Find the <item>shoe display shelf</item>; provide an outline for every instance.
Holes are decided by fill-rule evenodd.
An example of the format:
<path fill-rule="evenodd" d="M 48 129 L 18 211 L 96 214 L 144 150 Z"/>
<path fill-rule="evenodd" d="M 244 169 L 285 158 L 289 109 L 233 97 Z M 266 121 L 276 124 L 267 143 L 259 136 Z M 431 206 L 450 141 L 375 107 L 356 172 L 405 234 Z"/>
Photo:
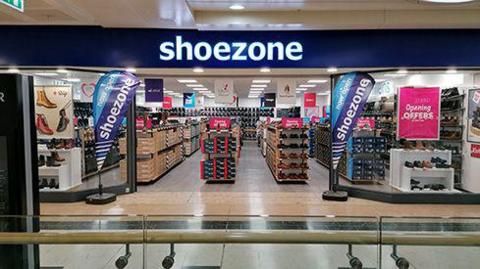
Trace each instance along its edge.
<path fill-rule="evenodd" d="M 257 138 L 257 129 L 253 127 L 244 127 L 246 128 L 242 128 L 242 139 L 245 140 L 256 140 Z"/>
<path fill-rule="evenodd" d="M 38 156 L 51 156 L 52 152 L 56 152 L 63 161 L 59 162 L 55 161 L 55 165 L 52 165 L 48 162 L 38 168 L 39 172 L 39 181 L 40 191 L 66 191 L 82 184 L 81 165 L 81 148 L 61 149 L 56 149 L 52 150 L 38 148 Z"/>
<path fill-rule="evenodd" d="M 440 134 L 441 138 L 440 141 L 436 142 L 436 147 L 440 149 L 448 149 L 452 151 L 452 166 L 455 170 L 454 175 L 455 186 L 462 188 L 462 161 L 463 155 L 462 153 L 464 128 L 463 119 L 465 110 L 464 105 L 464 94 L 460 94 L 458 88 L 451 88 L 447 89 L 442 89 L 441 109 Z"/>
<path fill-rule="evenodd" d="M 342 172 L 343 176 L 352 183 L 357 184 L 373 184 L 385 179 L 385 168 L 384 161 L 381 155 L 386 153 L 386 138 L 378 136 L 375 136 L 375 131 L 363 130 L 355 130 L 352 138 L 347 142 L 346 157 L 346 164 L 345 171 Z"/>
<path fill-rule="evenodd" d="M 314 124 L 312 124 L 308 130 L 307 134 L 308 136 L 308 147 L 309 145 L 308 151 L 308 155 L 310 158 L 314 158 L 315 156 L 315 128 L 316 128 Z"/>
<path fill-rule="evenodd" d="M 315 157 L 316 161 L 323 166 L 327 168 L 330 168 L 331 154 L 330 143 L 331 130 L 329 124 L 316 124 L 314 128 L 315 128 L 314 132 L 315 140 L 314 138 Z"/>
<path fill-rule="evenodd" d="M 190 156 L 200 148 L 200 138 L 199 140 L 200 132 L 200 126 L 199 122 L 190 122 L 185 124 L 183 128 L 183 143 L 185 151 L 185 156 Z"/>
<path fill-rule="evenodd" d="M 308 142 L 308 138 L 307 134 L 308 128 L 304 127 L 300 128 L 290 128 L 288 129 L 277 126 L 269 125 L 267 128 L 267 139 L 266 161 L 277 183 L 304 183 L 308 181 Z"/>
<path fill-rule="evenodd" d="M 81 150 L 82 157 L 81 159 L 82 175 L 82 179 L 86 179 L 90 177 L 96 176 L 98 174 L 96 157 L 94 132 L 93 128 L 89 127 L 85 127 L 77 130 L 80 142 L 79 143 Z M 119 138 L 117 137 L 114 142 L 105 160 L 104 165 L 100 172 L 103 173 L 115 168 L 119 167 L 119 163 L 121 159 L 119 147 Z"/>
<path fill-rule="evenodd" d="M 446 164 L 450 165 L 452 160 L 451 155 L 451 151 L 447 150 L 420 150 L 414 149 L 410 150 L 402 149 L 390 149 L 390 171 L 389 184 L 403 192 L 411 192 L 420 193 L 431 192 L 434 190 L 411 190 L 411 180 L 413 179 L 419 181 L 421 185 L 430 184 L 441 184 L 445 186 L 445 190 L 440 190 L 446 192 L 457 192 L 454 188 L 454 168 L 410 168 L 405 166 L 405 162 L 424 161 L 429 161 L 433 158 L 440 158 L 446 161 Z"/>
<path fill-rule="evenodd" d="M 260 135 L 261 133 L 260 142 L 259 140 L 261 152 L 263 157 L 266 157 L 266 152 L 268 147 L 266 139 L 267 137 L 267 131 L 266 124 L 264 123 L 262 123 L 261 128 Z"/>
<path fill-rule="evenodd" d="M 145 184 L 155 182 L 184 160 L 183 137 L 180 124 L 173 126 L 169 126 L 148 130 L 137 130 L 137 182 L 140 184 L 145 183 Z M 120 161 L 120 173 L 123 180 L 127 180 L 127 164 L 125 159 Z M 126 155 L 126 138 L 120 138 L 120 154 Z"/>
<path fill-rule="evenodd" d="M 234 127 L 230 129 L 214 130 L 202 131 L 201 138 L 201 150 L 203 154 L 203 158 L 200 162 L 200 178 L 207 183 L 234 183 L 236 179 L 237 168 L 240 149 L 240 127 Z"/>

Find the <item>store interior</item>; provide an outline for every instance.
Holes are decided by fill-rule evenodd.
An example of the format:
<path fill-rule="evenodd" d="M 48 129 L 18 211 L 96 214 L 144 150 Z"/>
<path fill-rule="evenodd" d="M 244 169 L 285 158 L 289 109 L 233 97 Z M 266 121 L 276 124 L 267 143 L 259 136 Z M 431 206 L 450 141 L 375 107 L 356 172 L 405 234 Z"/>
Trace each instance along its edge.
<path fill-rule="evenodd" d="M 131 70 L 143 81 L 136 95 L 135 123 L 137 140 L 136 161 L 138 192 L 310 192 L 321 193 L 329 188 L 331 121 L 330 101 L 335 82 L 347 69 L 323 71 L 319 70 L 242 70 L 217 69 L 194 72 L 190 70 L 147 70 Z M 423 194 L 463 194 L 480 192 L 478 179 L 480 159 L 476 158 L 473 145 L 480 142 L 480 105 L 471 101 L 480 82 L 480 72 L 472 70 L 392 70 L 367 70 L 375 79 L 376 83 L 338 168 L 339 180 L 337 185 L 362 190 L 410 195 Z M 96 191 L 100 173 L 104 187 L 118 187 L 128 193 L 127 162 L 128 151 L 126 128 L 122 129 L 119 137 L 109 152 L 101 172 L 97 171 L 93 130 L 92 99 L 95 84 L 105 71 L 53 69 L 36 69 L 21 72 L 35 76 L 35 106 L 39 161 L 39 187 L 42 201 L 55 202 L 77 201 L 64 194 L 81 193 L 80 197 Z M 402 139 L 397 132 L 399 112 L 399 91 L 404 87 L 423 88 L 439 87 L 439 139 Z M 144 86 L 147 79 L 163 79 L 164 102 L 151 102 L 146 99 Z M 214 93 L 218 83 L 233 85 L 233 98 L 220 100 Z M 292 88 L 293 97 L 281 97 L 278 92 L 287 85 Z"/>

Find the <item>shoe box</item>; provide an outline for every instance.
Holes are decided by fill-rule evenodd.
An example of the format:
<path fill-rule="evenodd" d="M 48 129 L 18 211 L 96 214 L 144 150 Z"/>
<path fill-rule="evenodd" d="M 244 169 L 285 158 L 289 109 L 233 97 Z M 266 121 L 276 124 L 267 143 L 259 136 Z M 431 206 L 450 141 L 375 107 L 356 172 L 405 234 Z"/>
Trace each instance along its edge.
<path fill-rule="evenodd" d="M 347 176 L 354 180 L 365 180 L 384 179 L 385 175 L 385 162 L 379 154 L 386 153 L 386 139 L 383 137 L 353 137 L 349 144 L 347 169 Z"/>
<path fill-rule="evenodd" d="M 232 179 L 236 177 L 236 159 L 232 157 L 227 158 L 217 158 L 202 160 L 200 164 L 200 173 L 202 179 Z"/>
<path fill-rule="evenodd" d="M 231 153 L 236 151 L 237 149 L 237 140 L 231 137 L 214 137 L 212 138 L 205 138 L 201 140 L 201 145 L 202 153 L 214 154 L 221 153 Z"/>
<path fill-rule="evenodd" d="M 360 153 L 374 153 L 372 154 L 378 153 L 376 154 L 386 153 L 386 139 L 383 137 L 354 137 L 352 139 L 351 152 L 355 154 Z"/>

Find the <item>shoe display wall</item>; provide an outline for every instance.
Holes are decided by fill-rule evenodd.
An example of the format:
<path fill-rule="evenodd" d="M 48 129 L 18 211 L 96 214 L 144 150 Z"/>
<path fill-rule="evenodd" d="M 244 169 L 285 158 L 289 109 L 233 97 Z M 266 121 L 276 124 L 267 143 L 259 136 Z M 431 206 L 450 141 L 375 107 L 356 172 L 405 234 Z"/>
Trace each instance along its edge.
<path fill-rule="evenodd" d="M 274 178 L 278 183 L 283 182 L 305 182 L 309 179 L 308 174 L 308 134 L 307 136 L 308 127 L 286 129 L 276 124 L 270 124 L 267 128 L 267 139 L 266 161 L 273 174 Z"/>

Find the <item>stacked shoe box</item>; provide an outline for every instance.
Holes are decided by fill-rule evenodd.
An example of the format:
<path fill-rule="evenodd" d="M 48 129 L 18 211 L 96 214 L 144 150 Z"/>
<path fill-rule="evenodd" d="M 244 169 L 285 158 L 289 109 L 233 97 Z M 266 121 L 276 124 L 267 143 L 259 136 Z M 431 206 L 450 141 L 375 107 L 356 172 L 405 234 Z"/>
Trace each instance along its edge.
<path fill-rule="evenodd" d="M 226 130 L 218 131 L 212 130 L 202 133 L 201 145 L 201 149 L 204 156 L 200 164 L 200 178 L 209 182 L 232 182 L 236 179 L 237 161 L 239 147 L 238 138 L 234 135 L 237 133 L 230 129 L 231 130 Z"/>
<path fill-rule="evenodd" d="M 315 127 L 315 157 L 318 163 L 319 163 L 326 167 L 329 167 L 330 163 L 330 137 L 331 135 L 330 126 L 325 124 L 316 124 Z"/>
<path fill-rule="evenodd" d="M 184 140 L 183 145 L 184 143 L 185 154 L 186 156 L 190 156 L 192 154 L 197 150 L 200 148 L 199 136 L 200 132 L 200 124 L 197 122 L 193 122 L 191 123 L 187 123 L 185 127 L 183 128 L 184 132 L 183 136 Z"/>
<path fill-rule="evenodd" d="M 384 137 L 367 136 L 363 137 L 354 137 L 348 142 L 346 176 L 353 181 L 372 181 L 376 179 L 383 180 L 385 176 L 385 168 L 384 161 L 380 156 L 386 152 L 386 140 Z"/>
<path fill-rule="evenodd" d="M 308 154 L 311 158 L 315 157 L 315 126 L 313 125 L 309 128 L 308 133 L 308 137 L 309 147 Z"/>

